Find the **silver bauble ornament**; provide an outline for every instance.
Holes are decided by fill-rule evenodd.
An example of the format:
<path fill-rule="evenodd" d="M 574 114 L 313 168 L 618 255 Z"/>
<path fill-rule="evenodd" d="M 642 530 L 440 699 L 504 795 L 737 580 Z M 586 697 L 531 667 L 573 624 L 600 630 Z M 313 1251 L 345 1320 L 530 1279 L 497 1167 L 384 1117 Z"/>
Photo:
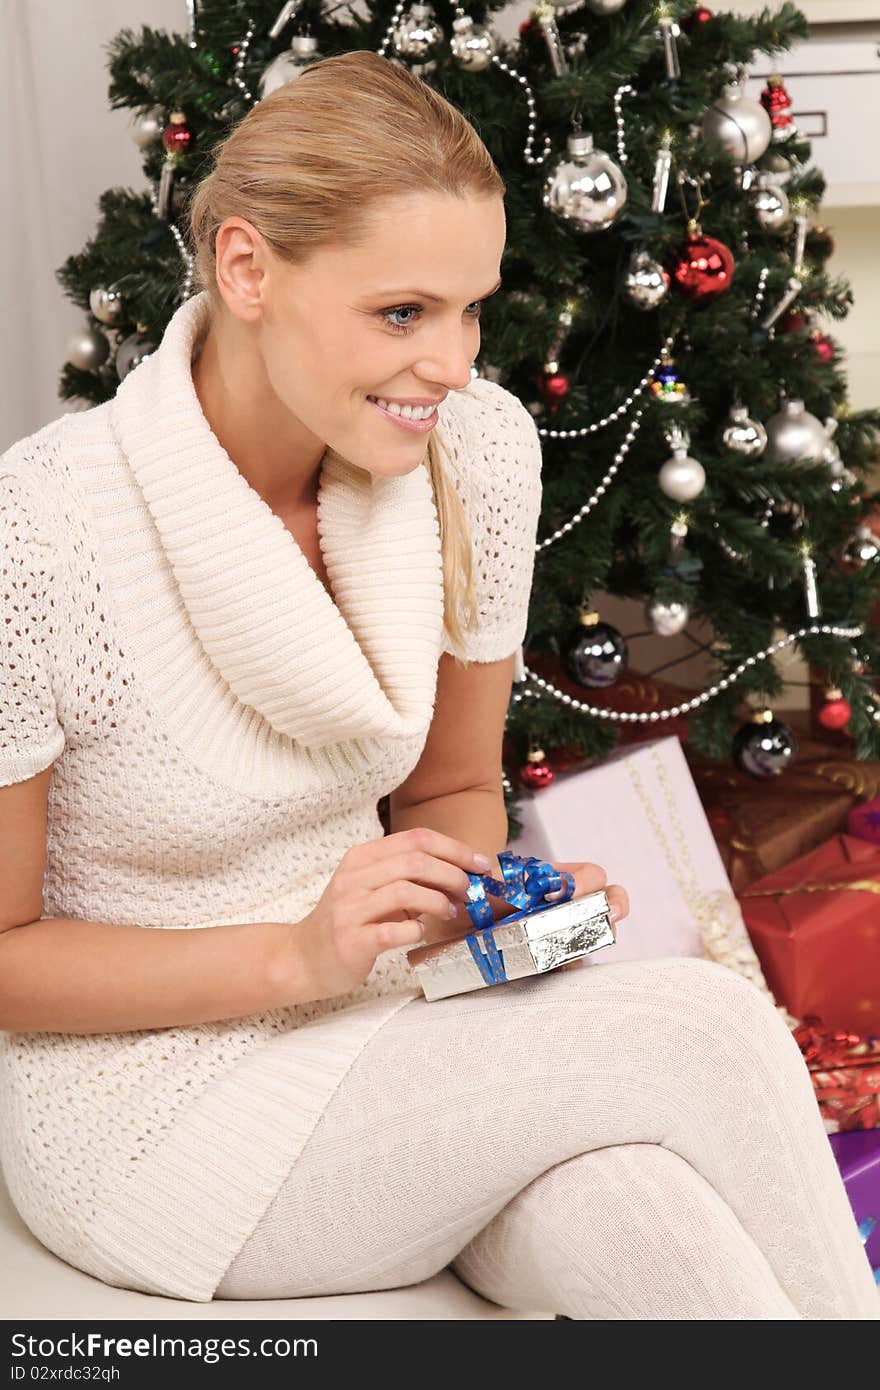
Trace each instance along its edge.
<path fill-rule="evenodd" d="M 705 113 L 702 124 L 702 133 L 707 140 L 719 145 L 731 155 L 739 165 L 754 164 L 766 151 L 771 143 L 772 125 L 769 115 L 761 104 L 747 97 L 738 82 L 726 84 L 721 95 Z"/>
<path fill-rule="evenodd" d="M 568 158 L 551 173 L 544 185 L 543 204 L 580 231 L 589 233 L 608 229 L 620 214 L 627 200 L 627 183 L 621 170 L 606 153 L 594 148 L 592 134 L 570 134 L 567 139 Z"/>
<path fill-rule="evenodd" d="M 444 33 L 430 4 L 416 3 L 403 16 L 399 25 L 394 29 L 392 37 L 396 52 L 404 57 L 418 62 L 426 57 L 430 49 L 443 40 Z"/>
<path fill-rule="evenodd" d="M 803 400 L 788 399 L 783 402 L 781 409 L 767 420 L 766 427 L 768 438 L 766 457 L 772 463 L 798 462 L 807 463 L 821 461 L 828 444 L 828 435 L 821 421 L 805 410 Z"/>
<path fill-rule="evenodd" d="M 258 85 L 261 100 L 297 78 L 310 63 L 318 58 L 318 39 L 313 35 L 294 35 L 291 40 L 290 47 L 272 60 L 261 75 Z"/>
<path fill-rule="evenodd" d="M 750 418 L 745 407 L 735 406 L 731 408 L 729 422 L 722 434 L 722 442 L 728 450 L 748 458 L 757 458 L 764 453 L 768 440 L 767 431 L 761 423 Z"/>
<path fill-rule="evenodd" d="M 156 345 L 143 330 L 124 338 L 117 351 L 115 361 L 117 374 L 121 381 L 156 349 Z"/>
<path fill-rule="evenodd" d="M 110 352 L 110 345 L 106 336 L 89 324 L 87 324 L 69 336 L 66 346 L 66 361 L 82 370 L 97 370 L 107 359 Z"/>
<path fill-rule="evenodd" d="M 665 268 L 645 251 L 637 251 L 632 256 L 624 278 L 624 288 L 628 298 L 635 307 L 647 311 L 656 308 L 667 296 L 671 278 Z"/>
<path fill-rule="evenodd" d="M 136 144 L 141 149 L 145 149 L 162 135 L 165 125 L 163 113 L 159 107 L 149 112 L 135 115 L 129 125 L 129 133 Z"/>
<path fill-rule="evenodd" d="M 671 457 L 662 465 L 658 477 L 659 486 L 664 494 L 671 499 L 680 502 L 690 501 L 699 495 L 705 487 L 706 477 L 704 468 L 698 461 L 687 454 L 688 440 L 687 435 L 682 432 L 670 433 L 669 437 L 673 452 Z"/>
<path fill-rule="evenodd" d="M 486 26 L 475 25 L 471 16 L 461 16 L 452 21 L 453 36 L 450 41 L 450 49 L 459 66 L 465 71 L 474 73 L 483 71 L 490 66 L 497 47 L 496 37 Z"/>
<path fill-rule="evenodd" d="M 856 569 L 862 569 L 877 559 L 880 554 L 880 542 L 868 525 L 860 525 L 842 550 L 841 556 L 845 563 Z"/>
<path fill-rule="evenodd" d="M 750 205 L 759 226 L 765 231 L 774 232 L 783 230 L 788 224 L 790 217 L 790 204 L 788 196 L 784 189 L 770 182 L 766 176 L 762 176 L 748 195 Z"/>
<path fill-rule="evenodd" d="M 671 602 L 665 603 L 655 600 L 645 606 L 645 615 L 655 633 L 661 636 L 675 636 L 684 630 L 690 618 L 690 610 L 686 604 L 679 602 Z"/>
<path fill-rule="evenodd" d="M 113 326 L 122 318 L 123 310 L 123 299 L 121 293 L 115 290 L 96 286 L 90 293 L 89 299 L 90 309 L 94 317 L 106 325 Z"/>
<path fill-rule="evenodd" d="M 620 11 L 628 0 L 585 0 L 587 8 L 594 14 L 600 16 L 606 16 L 614 14 Z M 571 4 L 571 0 L 567 0 L 567 3 Z"/>

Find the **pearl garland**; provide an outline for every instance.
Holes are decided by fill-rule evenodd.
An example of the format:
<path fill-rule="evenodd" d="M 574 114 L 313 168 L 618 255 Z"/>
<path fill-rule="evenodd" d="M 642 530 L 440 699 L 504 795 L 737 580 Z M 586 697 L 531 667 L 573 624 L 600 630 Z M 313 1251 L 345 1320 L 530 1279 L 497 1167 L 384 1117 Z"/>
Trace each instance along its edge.
<path fill-rule="evenodd" d="M 546 681 L 527 666 L 523 666 L 525 679 L 531 681 L 565 705 L 595 718 L 624 723 L 653 723 L 692 712 L 734 684 L 747 669 L 804 637 L 821 634 L 844 638 L 854 638 L 864 634 L 862 626 L 842 627 L 830 624 L 815 624 L 788 634 L 744 661 L 727 675 L 691 700 L 664 709 L 645 712 L 623 712 L 589 705 L 574 698 Z M 512 699 L 513 705 L 525 698 L 540 698 L 534 690 L 513 692 Z"/>
<path fill-rule="evenodd" d="M 586 502 L 573 516 L 554 532 L 534 546 L 536 553 L 545 549 L 567 534 L 592 511 L 606 491 L 628 453 L 640 429 L 644 408 L 637 411 L 623 442 L 615 455 L 611 466 Z"/>
<path fill-rule="evenodd" d="M 665 340 L 664 346 L 648 370 L 633 390 L 618 407 L 601 419 L 587 426 L 568 430 L 559 430 L 538 428 L 538 434 L 543 437 L 556 438 L 582 438 L 600 431 L 623 417 L 644 392 L 654 378 L 658 369 L 662 365 L 664 353 L 670 351 L 674 343 L 674 337 L 670 337 Z"/>
<path fill-rule="evenodd" d="M 631 84 L 624 84 L 617 89 L 613 100 L 617 133 L 618 161 L 624 167 L 628 161 L 625 145 L 625 131 L 622 110 L 622 100 L 624 96 L 636 94 L 636 90 Z"/>
<path fill-rule="evenodd" d="M 247 101 L 253 105 L 257 104 L 258 100 L 254 97 L 241 76 L 247 58 L 247 54 L 255 32 L 255 25 L 253 19 L 249 19 L 247 31 L 245 37 L 239 44 L 239 50 L 233 74 L 233 81 Z"/>
<path fill-rule="evenodd" d="M 751 313 L 751 317 L 754 321 L 758 317 L 765 298 L 767 281 L 769 274 L 769 267 L 764 267 L 760 273 L 754 304 Z"/>
<path fill-rule="evenodd" d="M 178 302 L 182 303 L 189 298 L 192 292 L 195 258 L 186 245 L 184 238 L 174 220 L 169 220 L 166 224 L 174 237 L 182 260 L 186 269 L 185 277 L 178 292 Z M 154 214 L 158 219 L 158 187 L 154 186 L 150 194 L 151 207 Z"/>

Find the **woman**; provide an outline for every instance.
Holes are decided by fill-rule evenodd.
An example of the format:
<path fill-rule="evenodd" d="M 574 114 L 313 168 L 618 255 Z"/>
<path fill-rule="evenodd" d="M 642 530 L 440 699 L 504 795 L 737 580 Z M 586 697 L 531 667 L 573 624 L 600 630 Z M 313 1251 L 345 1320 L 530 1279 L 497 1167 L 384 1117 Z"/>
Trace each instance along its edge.
<path fill-rule="evenodd" d="M 378 1289 L 419 1281 L 448 1264 L 490 1300 L 582 1318 L 876 1318 L 876 1291 L 796 1045 L 774 1010 L 748 982 L 709 962 L 673 960 L 569 970 L 428 1004 L 404 959 L 416 942 L 463 927 L 466 875 L 505 844 L 499 751 L 513 655 L 525 631 L 540 495 L 540 450 L 533 420 L 514 395 L 469 373 L 479 348 L 478 302 L 495 289 L 504 241 L 503 184 L 476 132 L 450 104 L 400 67 L 364 51 L 323 60 L 254 108 L 223 145 L 190 210 L 201 292 L 178 308 L 159 347 L 101 407 L 63 417 L 9 450 L 0 465 L 9 600 L 0 758 L 0 882 L 10 883 L 1 909 L 2 1163 L 14 1202 L 32 1231 L 59 1256 L 113 1285 L 204 1302 Z M 579 894 L 605 884 L 602 869 L 574 865 Z M 375 804 L 391 793 L 392 834 L 383 837 Z M 422 421 L 396 413 L 400 399 L 426 403 Z M 613 884 L 608 895 L 623 918 L 627 893 Z"/>

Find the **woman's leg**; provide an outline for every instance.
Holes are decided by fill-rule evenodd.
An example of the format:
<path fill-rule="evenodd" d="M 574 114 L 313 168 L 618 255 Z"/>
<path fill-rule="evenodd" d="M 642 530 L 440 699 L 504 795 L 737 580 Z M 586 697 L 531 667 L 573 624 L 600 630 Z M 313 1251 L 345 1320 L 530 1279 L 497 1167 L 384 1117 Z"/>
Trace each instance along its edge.
<path fill-rule="evenodd" d="M 473 1290 L 504 1307 L 559 1312 L 580 1320 L 801 1320 L 801 1314 L 783 1291 L 767 1261 L 728 1206 L 705 1179 L 676 1154 L 656 1144 L 631 1144 L 591 1150 L 550 1168 L 517 1194 L 469 1243 L 451 1264 L 454 1270 Z"/>
<path fill-rule="evenodd" d="M 393 1287 L 422 1280 L 446 1266 L 525 1187 L 557 1165 L 605 1146 L 659 1145 L 697 1172 L 739 1223 L 802 1318 L 839 1319 L 880 1317 L 877 1292 L 798 1047 L 778 1013 L 753 986 L 721 965 L 685 958 L 601 965 L 565 970 L 435 1002 L 415 999 L 385 1024 L 352 1065 L 283 1185 L 215 1291 L 216 1298 L 290 1297 Z M 584 1258 L 611 1258 L 588 1250 Z"/>

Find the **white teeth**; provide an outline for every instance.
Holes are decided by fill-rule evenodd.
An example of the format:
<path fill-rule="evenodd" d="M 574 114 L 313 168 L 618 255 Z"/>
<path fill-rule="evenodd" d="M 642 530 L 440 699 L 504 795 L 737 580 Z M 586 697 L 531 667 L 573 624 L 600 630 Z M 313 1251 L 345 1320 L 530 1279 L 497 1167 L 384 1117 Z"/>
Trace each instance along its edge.
<path fill-rule="evenodd" d="M 407 405 L 403 406 L 378 397 L 368 397 L 373 400 L 381 407 L 391 413 L 407 419 L 419 420 L 426 419 L 434 413 L 435 406 L 424 407 Z"/>

